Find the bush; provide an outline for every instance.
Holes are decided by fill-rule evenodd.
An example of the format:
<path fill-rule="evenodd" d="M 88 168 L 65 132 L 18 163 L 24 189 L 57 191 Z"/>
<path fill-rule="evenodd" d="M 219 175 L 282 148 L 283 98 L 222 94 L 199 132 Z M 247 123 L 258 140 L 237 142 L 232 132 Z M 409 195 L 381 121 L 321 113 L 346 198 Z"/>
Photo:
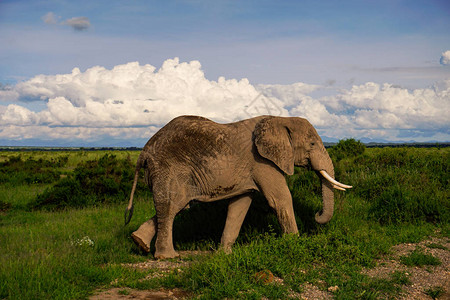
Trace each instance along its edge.
<path fill-rule="evenodd" d="M 342 181 L 349 182 L 354 186 L 353 192 L 358 196 L 367 201 L 369 210 L 368 215 L 382 224 L 419 223 L 417 222 L 446 223 L 450 218 L 450 204 L 448 200 L 448 151 L 432 149 L 382 148 L 384 149 L 372 149 L 371 153 L 356 157 L 347 164 L 336 163 L 337 174 L 346 176 L 351 175 L 351 179 L 347 180 L 339 176 Z"/>
<path fill-rule="evenodd" d="M 335 161 L 339 161 L 345 158 L 350 157 L 355 157 L 360 155 L 364 153 L 365 149 L 365 145 L 361 142 L 358 140 L 357 142 L 355 139 L 351 138 L 351 139 L 340 140 L 335 146 L 331 147 L 330 152 L 329 150 L 330 155 Z"/>
<path fill-rule="evenodd" d="M 417 193 L 407 188 L 402 187 L 395 183 L 394 185 L 386 186 L 383 192 L 378 196 L 373 199 L 369 211 L 369 215 L 383 224 L 395 224 L 408 222 L 413 223 L 424 221 L 436 223 L 436 222 L 440 222 L 447 218 L 448 211 L 448 204 L 446 204 L 444 199 L 439 197 L 439 195 L 429 195 L 425 189 L 422 193 Z"/>
<path fill-rule="evenodd" d="M 0 163 L 0 183 L 8 183 L 13 185 L 28 184 L 33 184 L 52 183 L 56 181 L 60 178 L 60 172 L 54 168 L 63 167 L 68 162 L 68 156 L 59 157 L 56 159 L 47 160 L 42 158 L 37 160 L 30 158 L 24 161 L 20 155 L 10 157 L 7 161 Z"/>
<path fill-rule="evenodd" d="M 131 191 L 131 188 L 134 177 L 134 166 L 129 159 L 118 159 L 113 155 L 106 154 L 97 161 L 93 160 L 82 163 L 74 170 L 75 179 L 79 182 L 83 190 L 90 194 L 94 194 L 99 198 L 106 198 L 112 196 L 123 198 Z"/>
<path fill-rule="evenodd" d="M 70 176 L 69 178 L 64 178 L 51 188 L 46 189 L 43 193 L 38 195 L 35 202 L 30 203 L 32 209 L 45 208 L 50 210 L 57 209 L 61 209 L 67 207 L 82 207 L 87 206 L 88 199 L 82 191 L 80 183 Z"/>
<path fill-rule="evenodd" d="M 41 194 L 37 196 L 35 202 L 31 204 L 31 208 L 36 209 L 40 208 L 53 209 L 61 209 L 67 207 L 75 207 L 79 208 L 101 203 L 122 201 L 124 199 L 128 198 L 134 177 L 134 166 L 129 159 L 118 159 L 113 155 L 106 154 L 97 161 L 93 160 L 80 163 L 74 171 L 73 175 L 62 179 L 52 187 L 47 189 Z"/>

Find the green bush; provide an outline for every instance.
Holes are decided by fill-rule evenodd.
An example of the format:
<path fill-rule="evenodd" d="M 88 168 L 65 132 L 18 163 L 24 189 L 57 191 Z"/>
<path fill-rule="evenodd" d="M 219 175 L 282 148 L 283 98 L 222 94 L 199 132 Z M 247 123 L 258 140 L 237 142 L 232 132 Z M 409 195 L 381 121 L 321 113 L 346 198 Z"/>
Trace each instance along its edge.
<path fill-rule="evenodd" d="M 408 188 L 404 188 L 398 184 L 392 184 L 386 186 L 383 192 L 372 200 L 369 211 L 370 216 L 383 224 L 395 224 L 409 222 L 414 223 L 423 221 L 436 223 L 448 218 L 448 203 L 442 198 L 437 195 L 428 194 L 426 190 L 422 193 L 418 193 Z"/>
<path fill-rule="evenodd" d="M 382 224 L 396 224 L 409 222 L 413 223 L 424 222 L 437 223 L 441 222 L 446 223 L 450 220 L 450 203 L 448 199 L 449 195 L 447 187 L 449 182 L 448 157 L 449 151 L 442 149 L 385 148 L 381 149 L 371 149 L 370 155 L 366 154 L 356 157 L 351 161 L 345 164 L 337 163 L 336 168 L 339 180 L 351 183 L 354 187 L 351 192 L 368 202 L 368 215 Z M 349 176 L 348 181 L 345 176 Z"/>
<path fill-rule="evenodd" d="M 75 207 L 79 208 L 101 203 L 122 201 L 128 197 L 131 190 L 132 183 L 134 178 L 134 166 L 129 159 L 117 159 L 115 155 L 106 154 L 98 160 L 92 160 L 80 163 L 69 177 L 61 179 L 58 183 L 37 196 L 35 202 L 31 204 L 31 208 L 36 209 L 40 208 L 53 209 L 61 209 L 67 207 Z"/>
<path fill-rule="evenodd" d="M 363 143 L 352 138 L 350 139 L 341 140 L 329 150 L 330 156 L 331 156 L 333 160 L 338 161 L 348 157 L 355 157 L 360 155 L 364 153 L 366 147 Z"/>
<path fill-rule="evenodd" d="M 68 162 L 68 156 L 64 156 L 48 160 L 41 158 L 37 160 L 30 158 L 23 160 L 20 155 L 10 157 L 7 161 L 0 163 L 0 183 L 8 183 L 13 185 L 28 184 L 33 184 L 52 183 L 58 180 L 60 177 L 61 172 L 55 169 L 62 167 Z"/>
<path fill-rule="evenodd" d="M 91 194 L 95 194 L 99 198 L 106 198 L 112 196 L 116 196 L 122 198 L 126 196 L 130 191 L 134 177 L 134 166 L 129 159 L 117 159 L 115 155 L 106 154 L 98 160 L 93 160 L 82 163 L 74 170 L 75 179 L 79 182 L 83 190 Z"/>

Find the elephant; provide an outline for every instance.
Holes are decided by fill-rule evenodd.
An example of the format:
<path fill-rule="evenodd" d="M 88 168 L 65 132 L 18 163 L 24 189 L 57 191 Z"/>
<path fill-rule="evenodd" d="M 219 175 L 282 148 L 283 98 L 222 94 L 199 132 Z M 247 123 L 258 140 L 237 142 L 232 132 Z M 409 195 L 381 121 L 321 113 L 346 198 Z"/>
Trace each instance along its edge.
<path fill-rule="evenodd" d="M 141 167 L 145 170 L 145 181 L 152 191 L 156 215 L 141 225 L 132 235 L 134 242 L 146 252 L 150 252 L 150 244 L 156 233 L 154 258 L 160 259 L 177 257 L 172 238 L 173 221 L 176 214 L 188 206 L 191 201 L 207 202 L 227 199 L 229 201 L 225 225 L 221 239 L 221 247 L 229 252 L 237 237 L 252 200 L 251 196 L 256 191 L 261 192 L 275 212 L 283 233 L 298 233 L 291 195 L 286 182 L 285 175 L 293 175 L 295 166 L 313 168 L 321 179 L 322 189 L 323 209 L 315 215 L 316 222 L 323 224 L 329 222 L 333 215 L 334 207 L 334 188 L 344 190 L 351 187 L 335 180 L 333 164 L 316 130 L 306 119 L 298 117 L 279 117 L 266 115 L 226 124 L 220 124 L 200 116 L 181 116 L 174 119 L 164 126 L 149 139 L 139 156 L 136 165 L 134 180 L 128 206 L 125 212 L 125 225 L 130 221 L 133 210 L 133 198 Z"/>

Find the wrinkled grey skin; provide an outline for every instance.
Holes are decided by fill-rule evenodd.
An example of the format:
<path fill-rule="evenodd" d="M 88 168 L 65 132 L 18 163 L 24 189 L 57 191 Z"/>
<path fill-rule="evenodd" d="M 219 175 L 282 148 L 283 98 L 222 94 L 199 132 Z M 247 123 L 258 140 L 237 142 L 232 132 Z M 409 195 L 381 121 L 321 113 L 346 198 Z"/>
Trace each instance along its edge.
<path fill-rule="evenodd" d="M 175 215 L 193 200 L 205 202 L 229 199 L 227 218 L 221 241 L 224 250 L 230 250 L 237 237 L 252 200 L 250 196 L 253 191 L 261 192 L 275 212 L 284 233 L 297 233 L 298 229 L 295 219 L 292 200 L 284 175 L 294 174 L 294 165 L 303 167 L 310 166 L 322 180 L 323 211 L 315 215 L 317 223 L 326 223 L 332 218 L 334 208 L 333 186 L 317 172 L 324 170 L 334 179 L 334 170 L 332 162 L 316 130 L 306 119 L 295 117 L 288 118 L 282 117 L 262 116 L 227 124 L 219 124 L 202 117 L 192 116 L 182 116 L 174 119 L 156 133 L 146 144 L 137 161 L 135 180 L 128 211 L 132 210 L 132 200 L 139 169 L 144 168 L 147 182 L 153 193 L 156 212 L 156 216 L 146 222 L 131 236 L 144 250 L 149 251 L 151 241 L 157 231 L 155 258 L 170 258 L 178 256 L 173 246 L 172 237 L 172 228 Z"/>

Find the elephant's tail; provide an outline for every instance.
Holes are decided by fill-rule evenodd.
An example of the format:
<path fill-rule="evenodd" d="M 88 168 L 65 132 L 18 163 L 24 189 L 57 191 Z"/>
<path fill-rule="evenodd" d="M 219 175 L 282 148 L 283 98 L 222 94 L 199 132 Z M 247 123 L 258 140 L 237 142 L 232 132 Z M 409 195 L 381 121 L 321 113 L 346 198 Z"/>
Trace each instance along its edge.
<path fill-rule="evenodd" d="M 125 225 L 127 225 L 130 221 L 132 217 L 134 208 L 133 199 L 137 184 L 137 183 L 139 176 L 139 172 L 143 165 L 144 161 L 142 153 L 141 154 L 138 159 L 136 166 L 134 179 L 130 197 L 128 206 L 127 207 L 125 211 Z"/>

